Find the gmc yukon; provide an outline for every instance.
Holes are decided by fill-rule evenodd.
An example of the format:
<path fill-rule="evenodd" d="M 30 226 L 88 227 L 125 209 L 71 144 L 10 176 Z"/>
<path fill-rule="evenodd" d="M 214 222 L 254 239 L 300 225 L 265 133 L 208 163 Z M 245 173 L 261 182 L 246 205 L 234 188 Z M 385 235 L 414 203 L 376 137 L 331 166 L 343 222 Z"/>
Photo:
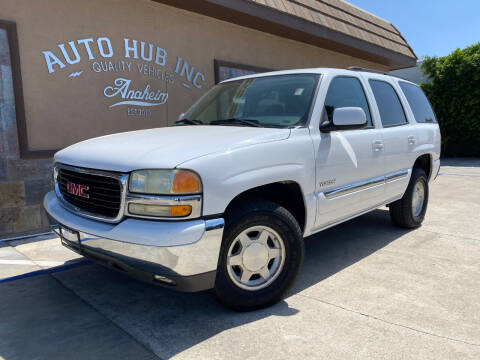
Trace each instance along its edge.
<path fill-rule="evenodd" d="M 393 224 L 409 228 L 419 227 L 425 217 L 429 195 L 429 184 L 438 174 L 441 138 L 438 124 L 428 100 L 417 85 L 401 79 L 361 68 L 339 69 L 321 68 L 283 71 L 251 75 L 224 81 L 206 92 L 173 126 L 108 135 L 77 143 L 56 153 L 54 168 L 55 190 L 45 195 L 44 208 L 59 225 L 57 230 L 63 245 L 101 264 L 148 282 L 183 291 L 197 291 L 211 289 L 223 304 L 237 310 L 249 310 L 270 305 L 280 300 L 291 287 L 300 271 L 304 256 L 304 238 L 382 206 L 388 206 Z"/>

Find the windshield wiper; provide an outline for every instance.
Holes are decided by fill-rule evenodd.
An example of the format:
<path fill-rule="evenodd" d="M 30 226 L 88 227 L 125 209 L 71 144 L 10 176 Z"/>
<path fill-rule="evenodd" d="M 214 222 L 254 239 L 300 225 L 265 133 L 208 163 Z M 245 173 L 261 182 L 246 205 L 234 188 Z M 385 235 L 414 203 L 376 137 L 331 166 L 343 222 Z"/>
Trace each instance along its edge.
<path fill-rule="evenodd" d="M 238 123 L 249 126 L 254 127 L 261 127 L 261 126 L 257 121 L 239 118 L 229 118 L 231 119 L 226 119 L 214 120 L 210 122 L 211 125 L 230 124 Z"/>
<path fill-rule="evenodd" d="M 185 118 L 180 120 L 175 121 L 174 125 L 175 124 L 183 124 L 181 123 L 192 125 L 203 125 L 203 122 L 198 120 L 193 120 Z"/>

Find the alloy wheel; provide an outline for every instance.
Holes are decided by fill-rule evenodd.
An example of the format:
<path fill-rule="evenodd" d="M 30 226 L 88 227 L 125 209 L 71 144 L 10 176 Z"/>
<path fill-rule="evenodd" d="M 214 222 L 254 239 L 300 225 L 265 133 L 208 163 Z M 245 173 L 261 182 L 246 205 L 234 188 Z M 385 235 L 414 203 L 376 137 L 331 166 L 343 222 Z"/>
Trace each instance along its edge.
<path fill-rule="evenodd" d="M 283 267 L 285 259 L 285 248 L 284 241 L 276 231 L 269 227 L 265 226 L 255 226 L 242 231 L 234 240 L 231 244 L 227 254 L 227 271 L 230 278 L 234 284 L 243 289 L 252 291 L 259 290 L 266 287 L 274 281 L 280 273 Z"/>

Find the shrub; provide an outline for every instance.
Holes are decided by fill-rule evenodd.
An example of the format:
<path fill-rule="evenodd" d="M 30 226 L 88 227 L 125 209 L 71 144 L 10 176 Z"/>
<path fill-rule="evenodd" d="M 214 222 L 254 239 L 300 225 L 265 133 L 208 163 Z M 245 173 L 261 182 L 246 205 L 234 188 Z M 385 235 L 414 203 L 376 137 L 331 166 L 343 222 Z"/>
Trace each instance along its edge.
<path fill-rule="evenodd" d="M 464 49 L 457 49 L 447 56 L 443 57 L 426 57 L 421 66 L 424 73 L 429 77 L 430 83 L 420 84 L 432 104 L 439 123 L 442 135 L 442 156 L 480 156 L 480 42 Z"/>

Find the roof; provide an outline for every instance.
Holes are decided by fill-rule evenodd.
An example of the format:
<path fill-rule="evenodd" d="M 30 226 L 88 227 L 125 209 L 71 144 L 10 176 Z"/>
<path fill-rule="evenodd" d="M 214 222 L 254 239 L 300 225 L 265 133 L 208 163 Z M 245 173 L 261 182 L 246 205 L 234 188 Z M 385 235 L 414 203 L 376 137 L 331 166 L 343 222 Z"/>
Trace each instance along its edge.
<path fill-rule="evenodd" d="M 323 26 L 328 28 L 365 41 L 402 54 L 416 59 L 416 57 L 413 51 L 397 29 L 389 22 L 383 19 L 361 9 L 345 1 L 335 0 L 247 0 L 255 3 L 272 8 Z"/>
<path fill-rule="evenodd" d="M 334 77 L 340 75 L 356 74 L 362 76 L 364 75 L 369 76 L 375 76 L 376 78 L 389 79 L 394 79 L 408 82 L 417 85 L 406 79 L 400 78 L 394 75 L 387 73 L 378 72 L 374 70 L 359 68 L 344 69 L 332 68 L 306 68 L 304 69 L 293 69 L 260 73 L 251 74 L 233 78 L 227 79 L 220 83 L 223 83 L 240 80 L 263 77 L 283 75 L 306 74 L 317 74 L 326 76 L 330 76 Z"/>
<path fill-rule="evenodd" d="M 415 66 L 417 57 L 399 31 L 389 22 L 342 0 L 203 0 L 187 1 L 165 0 L 153 0 L 166 4 L 244 26 L 314 45 L 385 65 L 391 69 L 395 69 Z"/>

